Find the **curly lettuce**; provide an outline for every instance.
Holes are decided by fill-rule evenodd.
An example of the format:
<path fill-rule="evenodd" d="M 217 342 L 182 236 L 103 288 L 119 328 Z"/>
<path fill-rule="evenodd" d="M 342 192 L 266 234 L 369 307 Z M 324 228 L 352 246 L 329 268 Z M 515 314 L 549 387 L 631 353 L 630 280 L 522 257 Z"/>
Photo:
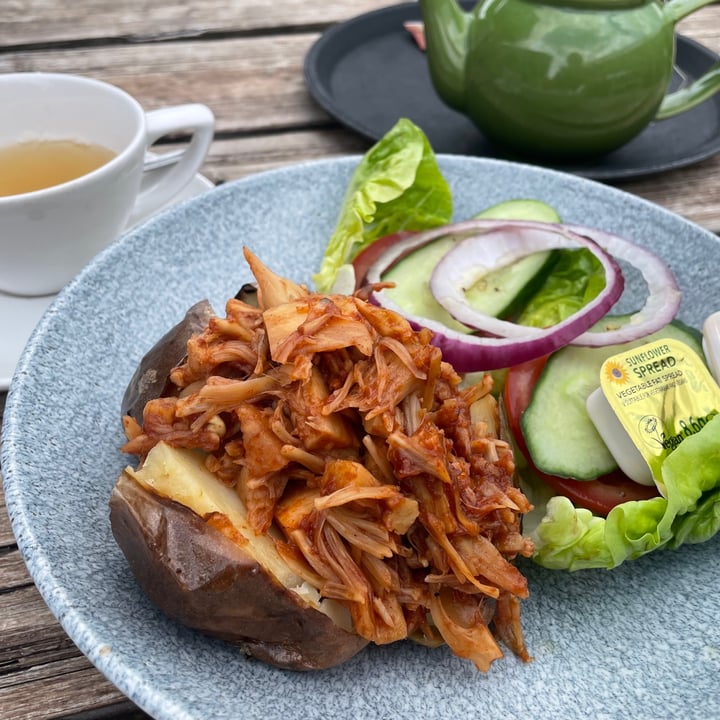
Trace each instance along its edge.
<path fill-rule="evenodd" d="M 706 542 L 720 530 L 720 416 L 716 416 L 699 432 L 683 441 L 663 462 L 661 472 L 667 495 L 646 500 L 627 502 L 613 508 L 606 518 L 596 516 L 587 510 L 574 507 L 570 500 L 561 496 L 551 497 L 545 507 L 545 515 L 531 533 L 536 544 L 534 559 L 540 565 L 554 569 L 578 570 L 592 568 L 612 569 L 627 560 L 631 560 L 661 548 L 675 549 L 683 544 Z"/>

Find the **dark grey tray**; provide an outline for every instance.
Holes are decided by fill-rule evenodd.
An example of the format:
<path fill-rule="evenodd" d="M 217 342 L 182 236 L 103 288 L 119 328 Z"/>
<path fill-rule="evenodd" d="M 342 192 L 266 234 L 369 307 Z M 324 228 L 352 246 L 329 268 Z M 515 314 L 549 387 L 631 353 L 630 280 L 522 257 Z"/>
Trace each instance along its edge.
<path fill-rule="evenodd" d="M 373 141 L 382 137 L 400 117 L 407 117 L 423 129 L 436 152 L 529 161 L 538 164 L 536 159 L 513 155 L 489 142 L 468 119 L 447 107 L 436 94 L 431 82 L 425 56 L 402 25 L 405 21 L 421 20 L 418 3 L 412 2 L 381 9 L 333 26 L 310 48 L 305 60 L 305 82 L 310 93 L 325 110 L 344 125 Z M 615 180 L 647 175 L 696 163 L 720 151 L 720 98 L 719 94 L 677 117 L 652 123 L 637 137 L 619 149 L 605 155 L 580 162 L 544 163 L 549 167 L 600 180 Z M 671 88 L 677 87 L 684 75 L 686 81 L 692 81 L 719 59 L 715 53 L 689 38 L 677 36 L 676 71 Z"/>

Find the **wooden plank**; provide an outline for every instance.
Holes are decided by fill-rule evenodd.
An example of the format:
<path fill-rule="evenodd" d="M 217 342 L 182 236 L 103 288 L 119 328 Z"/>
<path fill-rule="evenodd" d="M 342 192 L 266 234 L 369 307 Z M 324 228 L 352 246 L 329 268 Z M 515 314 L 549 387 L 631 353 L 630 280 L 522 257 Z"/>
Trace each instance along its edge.
<path fill-rule="evenodd" d="M 701 43 L 716 53 L 720 53 L 720 5 L 714 3 L 694 13 L 677 24 L 676 28 L 679 33 L 686 35 Z"/>
<path fill-rule="evenodd" d="M 318 33 L 302 33 L 293 36 L 225 39 L 209 41 L 192 40 L 172 43 L 147 43 L 130 46 L 86 47 L 69 53 L 61 50 L 8 52 L 0 55 L 0 72 L 47 70 L 82 74 L 104 79 L 130 92 L 148 109 L 185 102 L 204 102 L 216 113 L 218 134 L 255 132 L 331 124 L 331 120 L 312 100 L 304 86 L 303 67 L 305 54 L 318 37 Z M 720 51 L 720 6 L 710 6 L 688 20 L 681 26 Z"/>
<path fill-rule="evenodd" d="M 216 184 L 229 181 L 259 172 L 267 171 L 295 163 L 363 153 L 370 147 L 371 142 L 351 132 L 336 128 L 322 131 L 316 130 L 289 132 L 278 134 L 217 139 L 212 145 L 202 172 Z"/>
<path fill-rule="evenodd" d="M 306 0 L 285 0 L 280 8 L 274 0 L 189 0 L 185 2 L 148 3 L 144 0 L 86 0 L 82 2 L 58 3 L 47 0 L 17 0 L 0 3 L 0 46 L 34 45 L 81 40 L 85 41 L 118 38 L 136 41 L 198 36 L 210 33 L 253 33 L 310 26 L 325 26 L 386 6 L 396 4 L 403 0 L 330 0 L 320 3 L 311 3 Z"/>
<path fill-rule="evenodd" d="M 716 156 L 692 166 L 646 178 L 616 184 L 620 188 L 658 204 L 715 233 L 720 233 L 720 185 L 717 181 L 720 171 L 720 156 Z"/>
<path fill-rule="evenodd" d="M 9 518 L 4 504 L 0 504 L 0 552 L 8 548 L 14 547 L 15 543 L 15 538 L 12 531 Z"/>
<path fill-rule="evenodd" d="M 4 549 L 15 546 L 15 538 L 11 528 L 10 522 L 4 502 L 0 502 L 0 552 Z"/>
<path fill-rule="evenodd" d="M 32 646 L 47 647 L 53 644 L 65 645 L 67 641 L 55 642 L 65 634 L 34 585 L 28 585 L 0 595 L 0 664 L 5 662 L 8 647 L 27 648 L 30 654 Z"/>
<path fill-rule="evenodd" d="M 149 717 L 142 713 L 111 683 L 98 672 L 84 656 L 76 656 L 60 661 L 37 666 L 13 677 L 14 684 L 3 685 L 0 677 L 0 716 L 5 720 L 51 720 L 70 716 L 119 704 L 126 717 Z"/>
<path fill-rule="evenodd" d="M 45 657 L 54 653 L 66 654 L 66 649 L 72 646 L 74 655 L 79 653 L 47 606 L 34 585 L 29 585 L 0 594 L 0 668 L 5 671 L 32 665 L 38 655 Z"/>
<path fill-rule="evenodd" d="M 323 27 L 368 12 L 398 3 L 404 0 L 329 0 L 323 3 L 309 3 L 305 0 L 284 0 L 281 13 L 273 0 L 190 0 L 186 2 L 147 3 L 143 0 L 129 0 L 119 3 L 114 0 L 87 0 L 83 2 L 59 4 L 46 0 L 18 0 L 0 5 L 0 46 L 39 45 L 77 40 L 125 39 L 131 41 L 162 40 L 186 37 L 197 37 L 211 33 L 256 33 L 304 27 Z M 712 6 L 695 13 L 678 26 L 681 32 L 696 31 L 698 40 L 716 48 L 720 27 L 708 19 L 717 17 L 718 7 Z"/>
<path fill-rule="evenodd" d="M 52 645 L 48 642 L 46 647 L 34 646 L 31 653 L 26 652 L 25 648 L 16 649 L 12 656 L 8 655 L 0 664 L 0 690 L 23 684 L 31 680 L 41 679 L 42 676 L 32 675 L 32 671 L 36 668 L 47 668 L 46 672 L 51 672 L 54 663 L 63 662 L 69 659 L 84 657 L 77 647 L 66 636 L 62 645 Z"/>
<path fill-rule="evenodd" d="M 14 549 L 4 551 L 0 551 L 0 588 L 5 591 L 26 586 L 32 584 L 32 580 L 19 550 Z"/>
<path fill-rule="evenodd" d="M 0 553 L 4 549 L 15 546 L 15 538 L 11 528 L 9 517 L 8 517 L 5 505 L 4 490 L 2 486 L 2 480 L 0 476 Z M 0 589 L 2 586 L 0 583 Z"/>
<path fill-rule="evenodd" d="M 66 52 L 60 50 L 7 52 L 0 54 L 0 73 L 24 71 L 51 71 L 86 75 L 113 83 L 135 96 L 146 109 L 189 102 L 206 103 L 216 115 L 216 129 L 219 134 L 230 133 L 266 132 L 292 127 L 328 125 L 331 120 L 312 100 L 305 88 L 302 69 L 305 54 L 318 35 L 305 33 L 291 36 L 147 44 L 128 46 L 89 47 Z"/>
<path fill-rule="evenodd" d="M 145 717 L 125 696 L 99 673 L 71 641 L 52 614 L 33 585 L 0 594 L 0 717 L 4 720 L 37 720 L 66 717 L 82 711 L 118 705 L 118 712 L 111 715 L 118 718 L 126 713 L 133 718 Z M 43 697 L 37 697 L 41 686 Z"/>

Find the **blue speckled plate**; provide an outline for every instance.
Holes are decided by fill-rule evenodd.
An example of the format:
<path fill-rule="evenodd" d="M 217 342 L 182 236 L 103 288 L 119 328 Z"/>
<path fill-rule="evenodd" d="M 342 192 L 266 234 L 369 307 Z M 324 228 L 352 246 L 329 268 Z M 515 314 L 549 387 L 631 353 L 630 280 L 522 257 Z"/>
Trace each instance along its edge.
<path fill-rule="evenodd" d="M 509 655 L 483 676 L 444 649 L 431 650 L 409 644 L 371 648 L 343 666 L 318 674 L 296 674 L 247 660 L 234 649 L 173 624 L 151 606 L 135 584 L 109 529 L 107 503 L 112 485 L 127 460 L 117 449 L 123 439 L 118 411 L 125 386 L 141 356 L 191 303 L 206 296 L 219 308 L 250 277 L 240 254 L 244 243 L 280 273 L 307 282 L 318 263 L 357 157 L 288 168 L 230 183 L 156 217 L 104 252 L 59 296 L 34 333 L 16 371 L 4 415 L 2 461 L 7 505 L 20 547 L 40 591 L 73 640 L 111 681 L 150 714 L 161 720 L 364 718 L 583 718 L 710 718 L 720 713 L 720 546 L 717 541 L 649 556 L 613 571 L 550 572 L 524 562 L 533 595 L 524 605 L 524 627 L 535 662 L 525 665 Z M 672 214 L 620 191 L 574 176 L 487 159 L 442 157 L 440 162 L 454 190 L 457 220 L 510 197 L 535 197 L 553 204 L 566 220 L 616 231 L 654 248 L 673 264 L 684 292 L 682 318 L 697 324 L 720 298 L 720 246 L 714 236 Z"/>

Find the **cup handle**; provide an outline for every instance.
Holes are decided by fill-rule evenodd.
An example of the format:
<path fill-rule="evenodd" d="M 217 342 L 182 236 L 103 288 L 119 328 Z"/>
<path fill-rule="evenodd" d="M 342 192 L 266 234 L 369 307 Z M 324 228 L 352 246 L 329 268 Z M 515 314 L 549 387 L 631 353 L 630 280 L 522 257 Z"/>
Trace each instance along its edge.
<path fill-rule="evenodd" d="M 207 106 L 200 104 L 187 104 L 146 112 L 146 150 L 162 137 L 177 132 L 191 132 L 191 139 L 181 157 L 173 167 L 168 169 L 158 181 L 140 192 L 131 213 L 130 224 L 139 222 L 163 207 L 191 181 L 203 163 L 213 138 L 215 121 L 213 113 Z"/>
<path fill-rule="evenodd" d="M 655 117 L 656 120 L 666 119 L 690 109 L 712 96 L 720 90 L 720 60 L 714 64 L 701 76 L 687 86 L 666 95 Z"/>

